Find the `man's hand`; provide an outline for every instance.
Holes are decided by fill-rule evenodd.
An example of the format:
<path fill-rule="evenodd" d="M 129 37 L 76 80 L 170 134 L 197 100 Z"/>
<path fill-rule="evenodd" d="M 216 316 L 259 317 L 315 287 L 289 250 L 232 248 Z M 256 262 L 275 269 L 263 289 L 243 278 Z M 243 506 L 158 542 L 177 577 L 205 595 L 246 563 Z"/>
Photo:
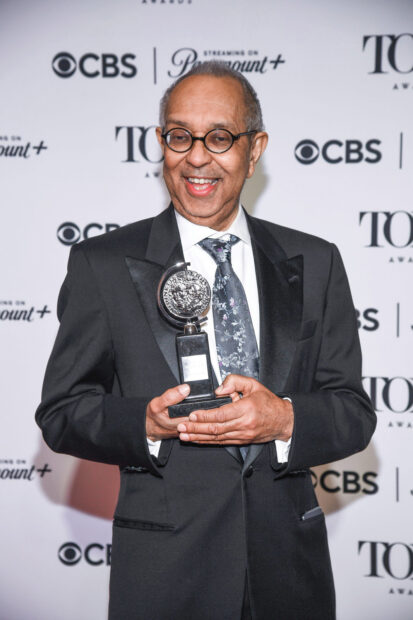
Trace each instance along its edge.
<path fill-rule="evenodd" d="M 146 431 L 147 437 L 153 441 L 165 439 L 173 437 L 178 437 L 177 427 L 180 422 L 189 420 L 187 417 L 183 418 L 173 419 L 169 418 L 168 411 L 168 406 L 181 402 L 190 393 L 190 388 L 187 384 L 183 384 L 167 390 L 161 396 L 153 398 L 147 405 L 146 414 Z"/>
<path fill-rule="evenodd" d="M 189 421 L 181 420 L 177 427 L 181 440 L 209 444 L 239 444 L 262 443 L 277 439 L 287 441 L 292 435 L 294 420 L 292 404 L 288 401 L 278 397 L 256 380 L 251 378 L 238 375 L 228 375 L 221 386 L 216 391 L 217 396 L 221 396 L 230 394 L 233 398 L 233 402 L 220 408 L 207 411 L 195 411 L 190 414 Z M 234 398 L 234 393 L 242 394 L 242 398 Z"/>

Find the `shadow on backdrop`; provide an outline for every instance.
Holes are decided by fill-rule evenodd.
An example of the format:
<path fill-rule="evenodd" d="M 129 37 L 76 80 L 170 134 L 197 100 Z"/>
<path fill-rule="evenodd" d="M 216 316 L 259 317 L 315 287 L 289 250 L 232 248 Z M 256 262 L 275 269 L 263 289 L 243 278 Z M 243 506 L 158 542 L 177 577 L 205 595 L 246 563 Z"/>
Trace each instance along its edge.
<path fill-rule="evenodd" d="M 340 461 L 312 468 L 316 494 L 321 507 L 326 515 L 334 513 L 356 502 L 365 499 L 375 492 L 374 488 L 374 484 L 377 484 L 377 477 L 373 474 L 379 474 L 380 465 L 373 441 L 364 451 Z M 320 481 L 324 473 L 328 478 L 328 490 L 322 488 Z M 373 483 L 363 481 L 363 475 L 369 471 L 373 475 L 369 478 Z M 349 473 L 347 488 L 346 487 L 344 472 Z"/>
<path fill-rule="evenodd" d="M 117 466 L 103 464 L 79 459 L 66 455 L 54 453 L 45 444 L 42 439 L 35 459 L 39 462 L 47 463 L 52 470 L 52 473 L 41 478 L 41 486 L 44 493 L 52 503 L 72 508 L 95 517 L 112 520 L 116 505 L 119 489 L 119 471 Z"/>

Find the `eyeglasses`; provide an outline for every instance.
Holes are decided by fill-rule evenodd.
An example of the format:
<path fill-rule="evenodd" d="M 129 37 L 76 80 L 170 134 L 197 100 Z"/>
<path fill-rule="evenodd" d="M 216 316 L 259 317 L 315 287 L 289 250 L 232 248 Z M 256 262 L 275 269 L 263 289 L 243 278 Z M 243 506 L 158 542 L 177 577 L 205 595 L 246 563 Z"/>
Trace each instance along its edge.
<path fill-rule="evenodd" d="M 200 140 L 204 145 L 206 149 L 213 153 L 221 154 L 229 150 L 233 145 L 241 136 L 255 134 L 256 130 L 244 132 L 235 135 L 225 129 L 214 129 L 208 132 L 202 137 L 194 137 L 189 130 L 181 128 L 173 128 L 161 135 L 167 146 L 172 150 L 179 153 L 183 153 L 189 151 L 192 147 L 195 140 Z"/>

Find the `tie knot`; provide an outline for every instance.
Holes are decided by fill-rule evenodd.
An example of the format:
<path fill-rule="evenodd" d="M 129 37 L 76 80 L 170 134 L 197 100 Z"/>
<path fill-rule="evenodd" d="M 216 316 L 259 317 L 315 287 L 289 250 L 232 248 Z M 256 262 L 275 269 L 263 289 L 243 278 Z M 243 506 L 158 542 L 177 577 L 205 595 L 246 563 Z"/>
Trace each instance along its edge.
<path fill-rule="evenodd" d="M 206 238 L 199 242 L 199 244 L 214 260 L 217 264 L 227 262 L 231 263 L 231 254 L 232 246 L 236 244 L 240 240 L 237 236 L 230 234 L 226 234 L 219 238 Z"/>

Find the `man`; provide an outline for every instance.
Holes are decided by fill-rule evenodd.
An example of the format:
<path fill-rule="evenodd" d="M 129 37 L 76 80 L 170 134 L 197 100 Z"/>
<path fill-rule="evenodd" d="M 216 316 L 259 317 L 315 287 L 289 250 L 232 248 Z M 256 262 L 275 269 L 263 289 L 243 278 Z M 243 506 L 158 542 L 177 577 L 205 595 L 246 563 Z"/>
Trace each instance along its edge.
<path fill-rule="evenodd" d="M 164 177 L 173 204 L 159 215 L 74 246 L 57 307 L 61 325 L 46 373 L 42 402 L 36 415 L 47 443 L 56 451 L 121 466 L 121 489 L 114 520 L 110 613 L 111 620 L 226 620 L 255 619 L 325 620 L 334 618 L 334 590 L 323 515 L 314 494 L 309 467 L 348 456 L 365 448 L 374 430 L 375 417 L 360 381 L 360 354 L 354 310 L 345 274 L 337 249 L 323 240 L 247 216 L 239 205 L 242 185 L 251 176 L 267 142 L 255 93 L 244 77 L 218 63 L 204 63 L 176 82 L 161 101 L 161 125 L 157 134 L 164 153 Z M 206 326 L 217 381 L 223 381 L 216 394 L 231 395 L 233 402 L 215 410 L 194 412 L 187 418 L 170 419 L 166 407 L 184 400 L 189 386 L 179 384 L 175 340 L 177 332 L 159 313 L 156 300 L 158 282 L 167 268 L 185 259 L 209 280 L 214 295 Z"/>

